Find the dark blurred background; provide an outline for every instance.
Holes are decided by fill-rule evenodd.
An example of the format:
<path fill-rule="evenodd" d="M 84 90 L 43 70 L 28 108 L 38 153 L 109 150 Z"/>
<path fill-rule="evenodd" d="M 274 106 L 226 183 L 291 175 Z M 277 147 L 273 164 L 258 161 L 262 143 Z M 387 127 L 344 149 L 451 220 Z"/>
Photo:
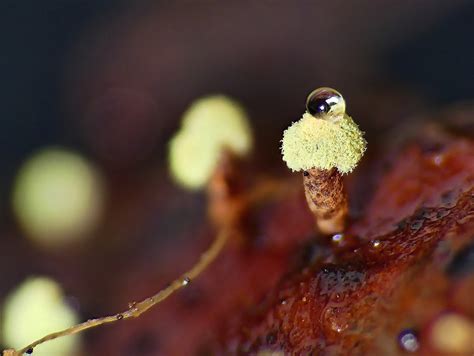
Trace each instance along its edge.
<path fill-rule="evenodd" d="M 248 109 L 258 140 L 257 149 L 264 165 L 286 173 L 280 162 L 278 147 L 282 130 L 303 112 L 306 95 L 318 86 L 334 86 L 345 96 L 350 112 L 373 139 L 421 114 L 474 98 L 474 2 L 467 0 L 436 1 L 432 0 L 286 1 L 136 1 L 70 0 L 13 1 L 3 0 L 0 4 L 0 158 L 2 173 L 0 177 L 0 291 L 2 295 L 28 274 L 46 274 L 54 276 L 85 305 L 83 315 L 115 310 L 110 298 L 118 275 L 162 248 L 162 240 L 182 239 L 189 226 L 199 225 L 204 216 L 202 196 L 189 194 L 174 186 L 168 177 L 166 167 L 166 142 L 179 125 L 180 116 L 193 99 L 206 94 L 222 93 L 235 97 Z M 80 248 L 48 251 L 29 243 L 18 228 L 11 210 L 10 197 L 16 173 L 22 162 L 40 148 L 52 145 L 74 149 L 96 165 L 104 175 L 107 193 L 105 215 L 93 238 Z M 99 295 L 84 290 L 93 283 L 102 285 Z"/>
<path fill-rule="evenodd" d="M 438 106 L 473 97 L 473 64 L 474 6 L 470 1 L 356 1 L 348 3 L 344 1 L 164 1 L 44 0 L 40 1 L 2 1 L 0 9 L 1 43 L 1 133 L 2 190 L 4 195 L 15 168 L 23 158 L 38 147 L 53 143 L 77 147 L 114 169 L 136 168 L 150 160 L 163 161 L 163 142 L 176 127 L 178 118 L 190 101 L 203 94 L 222 92 L 236 97 L 248 108 L 254 120 L 270 122 L 278 127 L 299 116 L 306 94 L 316 86 L 327 85 L 336 87 L 345 95 L 353 111 L 370 104 L 360 99 L 395 92 L 410 96 L 406 107 L 392 107 L 401 119 L 412 114 L 411 101 L 422 100 L 429 106 Z"/>

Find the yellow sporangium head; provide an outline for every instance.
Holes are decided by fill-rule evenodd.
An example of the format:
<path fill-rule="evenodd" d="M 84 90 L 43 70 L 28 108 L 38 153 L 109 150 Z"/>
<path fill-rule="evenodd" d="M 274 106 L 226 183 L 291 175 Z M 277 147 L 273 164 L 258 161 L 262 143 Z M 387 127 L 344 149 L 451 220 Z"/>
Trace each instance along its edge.
<path fill-rule="evenodd" d="M 171 173 L 177 182 L 190 189 L 197 189 L 206 184 L 213 172 L 223 149 L 227 149 L 240 156 L 246 155 L 252 147 L 252 134 L 247 115 L 241 106 L 236 101 L 220 95 L 207 97 L 196 101 L 184 114 L 181 128 L 170 141 L 169 148 L 169 162 Z"/>
<path fill-rule="evenodd" d="M 365 152 L 366 144 L 363 134 L 350 116 L 345 113 L 345 102 L 341 95 L 336 91 L 329 88 L 320 88 L 311 93 L 307 102 L 307 111 L 300 120 L 292 124 L 284 133 L 282 141 L 282 151 L 283 159 L 293 171 L 307 170 L 312 168 L 325 169 L 337 168 L 342 173 L 349 173 L 354 169 Z"/>
<path fill-rule="evenodd" d="M 18 172 L 12 197 L 13 209 L 24 232 L 37 243 L 46 247 L 63 246 L 80 240 L 88 236 L 99 220 L 102 212 L 104 190 L 100 174 L 90 162 L 75 152 L 55 147 L 50 147 L 37 152 L 26 161 Z"/>
<path fill-rule="evenodd" d="M 46 334 L 67 328 L 77 323 L 78 317 L 71 307 L 65 303 L 61 287 L 51 279 L 43 277 L 28 278 L 6 298 L 3 308 L 1 334 L 2 343 L 17 349 L 23 347 L 33 340 L 40 338 Z M 79 338 L 76 334 L 65 338 L 60 338 L 38 346 L 34 350 L 34 355 L 41 355 L 70 356 L 78 354 Z"/>

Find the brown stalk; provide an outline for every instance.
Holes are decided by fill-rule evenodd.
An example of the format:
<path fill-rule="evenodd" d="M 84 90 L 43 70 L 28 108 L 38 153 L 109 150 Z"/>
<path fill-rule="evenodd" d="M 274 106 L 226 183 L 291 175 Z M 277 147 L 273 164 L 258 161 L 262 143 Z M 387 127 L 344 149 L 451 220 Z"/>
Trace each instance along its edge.
<path fill-rule="evenodd" d="M 325 234 L 332 234 L 340 232 L 344 230 L 346 220 L 348 212 L 348 201 L 343 182 L 343 177 L 335 167 L 329 170 L 324 170 L 313 168 L 303 172 L 303 181 L 306 199 L 309 207 L 315 217 L 317 226 L 320 231 Z"/>
<path fill-rule="evenodd" d="M 166 299 L 175 292 L 186 286 L 193 280 L 202 273 L 209 264 L 214 261 L 219 254 L 226 243 L 230 234 L 226 230 L 222 230 L 216 237 L 209 249 L 202 254 L 198 262 L 189 270 L 176 279 L 168 286 L 154 295 L 143 300 L 137 303 L 131 303 L 128 309 L 123 312 L 108 316 L 89 320 L 61 331 L 55 332 L 45 336 L 37 340 L 17 351 L 10 349 L 3 352 L 3 356 L 20 356 L 25 353 L 29 354 L 33 353 L 34 348 L 43 343 L 61 337 L 76 334 L 89 329 L 103 325 L 138 317 L 148 310 Z"/>
<path fill-rule="evenodd" d="M 242 168 L 242 161 L 234 154 L 228 150 L 224 150 L 221 155 L 219 161 L 207 186 L 208 214 L 211 220 L 216 226 L 221 228 L 230 227 L 234 228 L 238 223 L 247 205 L 245 197 L 245 189 L 243 181 Z"/>

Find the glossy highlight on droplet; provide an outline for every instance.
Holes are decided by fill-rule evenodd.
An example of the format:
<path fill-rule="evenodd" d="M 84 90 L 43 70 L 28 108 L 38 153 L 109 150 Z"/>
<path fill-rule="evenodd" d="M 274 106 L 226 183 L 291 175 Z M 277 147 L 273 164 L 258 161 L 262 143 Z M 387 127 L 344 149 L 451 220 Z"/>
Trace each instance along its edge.
<path fill-rule="evenodd" d="M 415 331 L 414 331 L 410 329 L 405 329 L 407 330 L 404 330 L 399 334 L 398 339 L 399 344 L 402 349 L 408 352 L 416 352 L 419 348 L 419 343 L 418 338 Z"/>
<path fill-rule="evenodd" d="M 326 87 L 322 87 L 317 89 L 310 93 L 308 97 L 306 102 L 306 106 L 307 112 L 316 117 L 320 116 L 324 114 L 343 114 L 345 111 L 345 103 L 344 99 L 341 94 L 337 91 L 331 88 Z"/>

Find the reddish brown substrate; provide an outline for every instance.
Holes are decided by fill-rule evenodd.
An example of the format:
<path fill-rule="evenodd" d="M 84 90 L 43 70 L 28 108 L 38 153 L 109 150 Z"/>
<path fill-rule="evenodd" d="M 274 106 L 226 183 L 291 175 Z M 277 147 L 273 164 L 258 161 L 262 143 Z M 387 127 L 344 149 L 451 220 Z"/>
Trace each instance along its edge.
<path fill-rule="evenodd" d="M 474 290 L 456 290 L 455 285 L 462 282 L 450 280 L 445 271 L 446 265 L 461 246 L 474 240 L 474 146 L 472 142 L 459 140 L 434 153 L 423 153 L 419 147 L 411 146 L 402 152 L 392 168 L 382 180 L 370 206 L 365 220 L 355 224 L 347 235 L 336 236 L 334 249 L 328 251 L 315 243 L 312 248 L 317 257 L 280 283 L 260 307 L 260 311 L 239 321 L 225 333 L 225 351 L 235 353 L 246 353 L 264 350 L 278 350 L 293 354 L 307 354 L 312 352 L 334 355 L 380 354 L 389 355 L 401 352 L 396 336 L 403 330 L 409 328 L 421 333 L 438 314 L 453 308 L 472 317 L 474 305 L 456 303 L 456 299 L 474 295 Z M 434 353 L 428 342 L 421 341 L 421 351 L 430 354 Z M 353 232 L 362 232 L 366 234 L 356 237 Z M 390 231 L 378 236 L 377 231 Z"/>
<path fill-rule="evenodd" d="M 368 242 L 354 249 L 337 255 L 320 252 L 324 255 L 317 263 L 307 265 L 280 284 L 264 304 L 263 311 L 241 323 L 227 338 L 227 350 L 234 352 L 239 351 L 244 353 L 265 349 L 273 349 L 300 354 L 306 354 L 311 351 L 325 351 L 330 354 L 339 354 L 343 351 L 352 354 L 362 354 L 379 350 L 380 354 L 397 353 L 397 334 L 405 328 L 421 329 L 438 313 L 449 307 L 448 282 L 444 276 L 444 268 L 449 256 L 443 256 L 444 250 L 452 251 L 449 245 L 466 243 L 472 237 L 474 222 L 473 189 L 461 195 L 452 209 L 425 208 L 413 217 L 404 221 L 404 225 L 392 233 L 382 236 L 376 241 Z M 441 240 L 447 245 L 438 245 Z M 319 247 L 315 245 L 316 254 Z M 465 310 L 466 314 L 473 311 Z"/>
<path fill-rule="evenodd" d="M 474 314 L 470 296 L 474 274 L 454 278 L 446 272 L 446 267 L 461 248 L 474 241 L 474 141 L 450 137 L 426 150 L 426 145 L 412 144 L 400 151 L 375 185 L 376 189 L 364 208 L 363 218 L 352 223 L 345 235 L 335 236 L 332 242 L 316 242 L 312 217 L 307 208 L 303 191 L 289 189 L 278 197 L 258 204 L 251 216 L 251 227 L 247 232 L 247 243 L 234 241 L 205 273 L 184 290 L 138 320 L 123 323 L 95 333 L 98 338 L 91 353 L 99 355 L 185 355 L 205 351 L 216 353 L 251 353 L 263 350 L 281 350 L 293 354 L 372 354 L 395 355 L 403 352 L 397 343 L 397 335 L 406 328 L 415 329 L 419 335 L 422 354 L 435 354 L 425 336 L 432 320 L 445 310 L 454 310 L 472 318 Z M 168 279 L 172 279 L 192 263 L 209 242 L 212 234 L 195 234 L 191 244 L 167 253 L 173 257 L 165 270 L 165 262 L 146 261 L 142 268 L 160 271 L 156 278 L 144 281 L 139 269 L 125 278 L 134 289 L 122 288 L 117 291 L 125 305 L 133 294 L 137 299 L 151 294 Z"/>

